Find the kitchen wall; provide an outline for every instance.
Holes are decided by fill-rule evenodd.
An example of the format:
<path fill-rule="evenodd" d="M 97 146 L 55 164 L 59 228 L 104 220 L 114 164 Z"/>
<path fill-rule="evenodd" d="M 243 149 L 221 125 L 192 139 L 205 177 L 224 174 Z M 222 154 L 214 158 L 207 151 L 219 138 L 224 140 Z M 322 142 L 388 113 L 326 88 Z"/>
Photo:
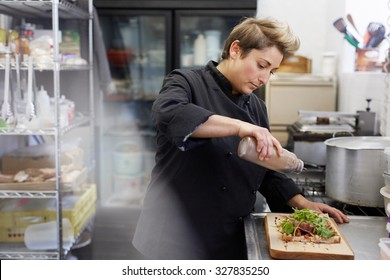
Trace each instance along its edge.
<path fill-rule="evenodd" d="M 354 114 L 358 110 L 365 110 L 368 98 L 372 99 L 371 108 L 377 115 L 376 127 L 377 132 L 390 137 L 390 102 L 389 75 L 380 72 L 354 72 L 355 54 L 355 48 L 351 46 L 335 28 L 332 23 L 338 18 L 351 14 L 360 33 L 364 34 L 369 22 L 382 22 L 385 26 L 387 35 L 390 29 L 388 22 L 390 14 L 389 0 L 311 0 L 258 0 L 258 10 L 257 15 L 261 17 L 271 16 L 279 19 L 288 22 L 301 39 L 301 47 L 297 54 L 312 58 L 312 74 L 322 74 L 322 58 L 324 53 L 331 52 L 336 54 L 337 62 L 338 86 L 339 84 L 337 110 Z M 381 56 L 384 60 L 389 45 L 388 41 L 384 40 L 380 47 Z"/>

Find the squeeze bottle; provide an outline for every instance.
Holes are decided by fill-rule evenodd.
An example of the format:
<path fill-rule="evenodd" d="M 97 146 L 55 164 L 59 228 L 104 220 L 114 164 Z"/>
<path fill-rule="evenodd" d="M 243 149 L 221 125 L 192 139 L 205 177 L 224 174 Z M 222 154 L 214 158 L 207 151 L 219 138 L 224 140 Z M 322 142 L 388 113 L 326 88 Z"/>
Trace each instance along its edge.
<path fill-rule="evenodd" d="M 260 165 L 269 169 L 283 173 L 293 173 L 291 172 L 299 173 L 303 170 L 304 164 L 302 160 L 298 159 L 296 155 L 292 153 L 285 149 L 283 149 L 280 157 L 277 153 L 275 148 L 273 155 L 267 160 L 259 160 L 259 153 L 256 149 L 257 143 L 256 138 L 247 136 L 242 139 L 239 144 L 238 149 L 238 156 L 253 163 Z"/>
<path fill-rule="evenodd" d="M 50 125 L 51 119 L 50 121 L 51 116 L 50 103 L 50 99 L 47 92 L 42 85 L 40 89 L 37 93 L 37 109 L 38 117 L 41 121 L 41 125 L 44 127 L 48 127 Z"/>

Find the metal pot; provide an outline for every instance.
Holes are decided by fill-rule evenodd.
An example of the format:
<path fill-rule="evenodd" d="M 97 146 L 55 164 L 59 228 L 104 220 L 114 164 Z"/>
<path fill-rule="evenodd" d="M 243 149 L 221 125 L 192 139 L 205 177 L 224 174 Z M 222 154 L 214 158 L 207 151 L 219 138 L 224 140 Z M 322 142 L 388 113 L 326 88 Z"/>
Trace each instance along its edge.
<path fill-rule="evenodd" d="M 329 139 L 324 142 L 327 146 L 326 157 L 326 179 L 325 192 L 327 196 L 335 200 L 354 205 L 370 207 L 383 207 L 383 198 L 380 193 L 380 189 L 384 186 L 383 173 L 387 167 L 386 158 L 384 152 L 385 147 L 390 147 L 390 137 L 383 137 L 367 136 L 365 137 L 342 137 Z"/>

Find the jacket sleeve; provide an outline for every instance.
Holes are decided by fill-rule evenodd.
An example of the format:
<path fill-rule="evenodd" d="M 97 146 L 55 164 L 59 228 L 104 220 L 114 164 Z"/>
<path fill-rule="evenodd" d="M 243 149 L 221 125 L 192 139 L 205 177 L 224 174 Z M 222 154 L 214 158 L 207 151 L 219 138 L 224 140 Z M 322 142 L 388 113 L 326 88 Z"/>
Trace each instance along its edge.
<path fill-rule="evenodd" d="M 292 179 L 281 173 L 269 170 L 266 174 L 259 190 L 260 192 L 265 198 L 269 207 L 272 212 L 292 212 L 292 208 L 286 204 L 290 199 L 294 196 L 298 194 L 304 194 L 301 190 L 295 183 Z"/>
<path fill-rule="evenodd" d="M 206 121 L 214 113 L 193 103 L 193 91 L 196 90 L 195 85 L 188 80 L 180 71 L 174 69 L 165 79 L 159 95 L 153 104 L 152 111 L 152 118 L 157 130 L 161 132 L 169 141 L 173 143 L 181 150 L 186 150 L 191 149 L 209 140 L 210 139 L 202 139 L 190 138 L 191 135 L 197 127 Z"/>

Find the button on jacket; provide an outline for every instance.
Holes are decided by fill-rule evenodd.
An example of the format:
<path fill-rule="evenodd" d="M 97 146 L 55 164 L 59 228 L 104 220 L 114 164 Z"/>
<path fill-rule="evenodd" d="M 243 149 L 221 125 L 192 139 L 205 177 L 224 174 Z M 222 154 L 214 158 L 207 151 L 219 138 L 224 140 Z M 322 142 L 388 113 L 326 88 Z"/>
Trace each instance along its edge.
<path fill-rule="evenodd" d="M 152 118 L 157 130 L 157 142 L 156 165 L 152 172 L 152 179 L 145 196 L 143 209 L 138 222 L 133 244 L 142 253 L 151 259 L 234 259 L 245 258 L 245 242 L 243 218 L 253 211 L 256 198 L 256 191 L 261 191 L 272 211 L 287 211 L 286 202 L 300 191 L 292 180 L 281 174 L 246 161 L 237 156 L 237 148 L 240 140 L 239 136 L 214 138 L 191 138 L 191 133 L 213 114 L 222 115 L 269 128 L 265 104 L 253 94 L 247 95 L 239 94 L 233 95 L 230 83 L 216 68 L 217 63 L 210 61 L 205 67 L 194 69 L 172 71 L 165 79 L 161 91 L 152 108 Z"/>

